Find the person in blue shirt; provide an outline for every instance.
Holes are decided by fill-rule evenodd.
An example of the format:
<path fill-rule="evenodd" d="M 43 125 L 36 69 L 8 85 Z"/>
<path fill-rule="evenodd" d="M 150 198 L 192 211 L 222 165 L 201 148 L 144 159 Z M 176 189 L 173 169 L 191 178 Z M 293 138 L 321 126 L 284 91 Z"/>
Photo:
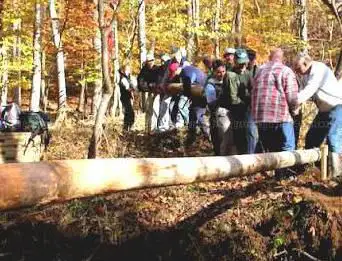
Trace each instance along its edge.
<path fill-rule="evenodd" d="M 206 101 L 205 97 L 201 96 L 198 97 L 191 94 L 191 85 L 198 85 L 204 87 L 206 82 L 207 76 L 204 72 L 197 67 L 192 65 L 185 65 L 182 69 L 180 75 L 181 80 L 183 84 L 184 95 L 190 98 L 191 102 L 189 110 L 189 120 L 187 144 L 190 145 L 195 141 L 196 135 L 197 126 L 199 126 L 204 135 L 210 140 L 210 134 L 209 127 L 206 123 L 204 118 L 206 111 Z"/>
<path fill-rule="evenodd" d="M 234 144 L 233 133 L 231 123 L 231 116 L 229 110 L 229 100 L 228 91 L 225 85 L 223 84 L 226 77 L 227 77 L 225 64 L 221 60 L 217 60 L 213 62 L 213 75 L 208 79 L 204 89 L 206 101 L 208 105 L 210 113 L 210 132 L 215 154 L 216 156 L 221 155 L 234 155 L 236 151 Z"/>

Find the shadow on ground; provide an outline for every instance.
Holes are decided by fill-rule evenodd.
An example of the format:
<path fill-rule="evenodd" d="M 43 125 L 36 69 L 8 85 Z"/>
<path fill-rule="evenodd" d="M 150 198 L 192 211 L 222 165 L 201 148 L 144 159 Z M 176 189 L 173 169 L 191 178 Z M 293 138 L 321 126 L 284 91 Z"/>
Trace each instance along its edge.
<path fill-rule="evenodd" d="M 75 219 L 64 227 L 56 221 L 61 213 L 55 210 L 45 212 L 38 211 L 39 215 L 18 215 L 15 223 L 0 226 L 0 260 L 147 260 L 152 261 L 171 260 L 281 260 L 273 258 L 274 238 L 288 229 L 299 236 L 288 245 L 278 246 L 278 250 L 283 250 L 288 247 L 308 249 L 312 253 L 323 260 L 341 260 L 342 254 L 342 248 L 336 248 L 332 242 L 334 236 L 328 233 L 332 227 L 327 218 L 327 214 L 320 214 L 316 207 L 306 203 L 284 206 L 280 209 L 275 209 L 260 223 L 257 218 L 253 225 L 244 223 L 243 212 L 231 227 L 223 217 L 227 212 L 240 207 L 240 200 L 253 196 L 257 193 L 279 192 L 279 187 L 274 180 L 270 179 L 262 182 L 253 183 L 241 189 L 215 190 L 208 191 L 209 194 L 219 194 L 223 197 L 208 205 L 201 207 L 195 214 L 187 216 L 170 226 L 147 225 L 141 221 L 141 210 L 137 209 L 137 201 L 142 200 L 138 192 L 120 193 L 116 197 L 105 200 L 88 203 L 80 201 L 76 204 L 86 204 L 82 206 L 69 203 L 68 211 L 73 213 Z M 281 224 L 289 216 L 278 213 L 287 213 L 291 210 L 298 214 L 298 207 L 301 212 L 300 216 L 310 221 L 313 217 L 318 220 L 316 226 L 317 231 L 326 233 L 320 236 L 320 242 L 314 242 L 308 238 L 306 221 L 293 216 L 289 226 Z M 115 217 L 116 221 L 107 227 L 98 216 L 107 217 Z M 292 260 L 309 260 L 302 256 L 296 256 L 292 253 Z M 94 226 L 79 226 L 83 222 L 94 224 Z M 7 218 L 15 217 L 15 214 L 8 214 Z M 55 215 L 55 220 L 48 219 Z M 119 233 L 123 227 L 125 232 Z M 93 216 L 89 219 L 84 219 Z"/>

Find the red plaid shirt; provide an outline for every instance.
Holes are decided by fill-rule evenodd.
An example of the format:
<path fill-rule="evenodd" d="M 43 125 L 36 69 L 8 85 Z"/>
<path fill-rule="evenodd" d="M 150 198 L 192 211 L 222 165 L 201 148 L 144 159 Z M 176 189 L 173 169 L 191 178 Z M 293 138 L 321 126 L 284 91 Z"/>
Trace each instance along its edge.
<path fill-rule="evenodd" d="M 297 101 L 298 85 L 295 74 L 290 68 L 279 62 L 269 62 L 260 68 L 254 79 L 252 91 L 252 102 L 251 107 L 253 119 L 257 123 L 270 123 L 293 122 L 291 112 L 295 107 Z"/>

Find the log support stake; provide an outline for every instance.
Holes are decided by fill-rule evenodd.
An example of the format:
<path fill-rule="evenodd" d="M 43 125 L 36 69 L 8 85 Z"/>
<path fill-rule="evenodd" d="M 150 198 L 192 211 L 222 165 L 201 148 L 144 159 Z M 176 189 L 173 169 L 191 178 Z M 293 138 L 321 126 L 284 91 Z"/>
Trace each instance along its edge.
<path fill-rule="evenodd" d="M 328 177 L 328 156 L 329 152 L 328 151 L 328 147 L 327 145 L 323 145 L 322 147 L 321 145 L 321 178 L 322 180 L 326 180 Z"/>

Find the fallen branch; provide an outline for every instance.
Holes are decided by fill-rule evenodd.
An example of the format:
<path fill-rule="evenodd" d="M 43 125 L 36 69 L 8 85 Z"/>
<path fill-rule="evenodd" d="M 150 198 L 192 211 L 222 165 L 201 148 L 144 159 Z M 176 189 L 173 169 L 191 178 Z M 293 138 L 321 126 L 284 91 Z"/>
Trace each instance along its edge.
<path fill-rule="evenodd" d="M 295 248 L 293 248 L 292 251 L 295 251 L 306 256 L 308 258 L 314 261 L 323 261 L 311 255 L 303 250 Z"/>

